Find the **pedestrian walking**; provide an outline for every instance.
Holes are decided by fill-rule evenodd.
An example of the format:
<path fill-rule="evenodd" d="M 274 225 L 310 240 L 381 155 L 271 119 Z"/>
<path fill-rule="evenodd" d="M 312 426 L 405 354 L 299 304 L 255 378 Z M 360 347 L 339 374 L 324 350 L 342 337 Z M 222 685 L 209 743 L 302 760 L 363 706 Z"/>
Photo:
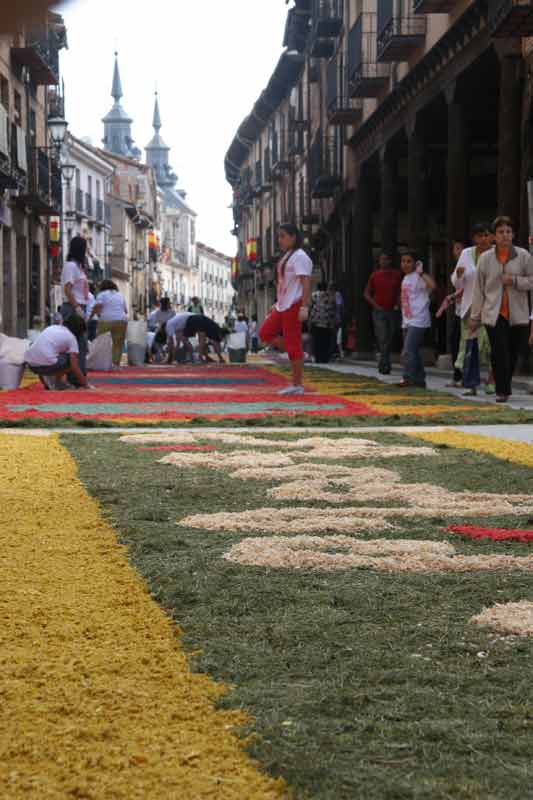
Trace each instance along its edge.
<path fill-rule="evenodd" d="M 448 303 L 446 308 L 453 304 L 453 313 L 451 325 L 450 342 L 453 374 L 451 382 L 446 385 L 449 387 L 460 388 L 463 384 L 463 380 L 462 369 L 456 365 L 460 350 L 461 336 L 462 327 L 461 322 L 460 303 L 461 291 L 457 289 L 452 295 L 448 295 L 447 299 Z M 454 276 L 457 265 L 462 253 L 465 248 L 465 242 L 456 238 L 452 245 L 452 252 L 455 266 L 451 278 L 452 285 L 456 288 L 454 282 Z"/>
<path fill-rule="evenodd" d="M 110 331 L 112 339 L 112 361 L 115 368 L 120 368 L 126 337 L 128 321 L 128 310 L 126 302 L 117 285 L 112 280 L 103 280 L 91 314 L 99 317 L 97 328 L 98 336 Z"/>
<path fill-rule="evenodd" d="M 335 295 L 330 292 L 326 283 L 321 281 L 312 297 L 309 320 L 313 345 L 313 351 L 316 363 L 327 363 L 331 360 L 332 341 L 335 335 L 337 322 L 337 311 Z"/>
<path fill-rule="evenodd" d="M 473 333 L 479 330 L 481 325 L 485 326 L 490 341 L 492 365 L 496 386 L 496 402 L 505 403 L 512 394 L 512 379 L 520 353 L 525 349 L 530 314 L 528 293 L 533 289 L 533 259 L 527 251 L 513 245 L 514 234 L 512 220 L 506 216 L 499 216 L 494 222 L 495 247 L 484 253 L 479 260 L 474 283 L 470 328 Z"/>
<path fill-rule="evenodd" d="M 482 362 L 490 364 L 490 347 L 487 332 L 483 327 L 474 332 L 470 331 L 470 315 L 472 303 L 477 265 L 482 254 L 491 248 L 491 236 L 489 223 L 477 223 L 472 230 L 472 240 L 475 246 L 463 249 L 451 279 L 453 284 L 457 291 L 456 307 L 461 323 L 460 347 L 454 364 L 462 373 L 465 396 L 475 396 L 481 383 L 480 367 Z"/>
<path fill-rule="evenodd" d="M 303 241 L 299 229 L 291 223 L 285 223 L 279 226 L 278 242 L 283 255 L 277 267 L 277 301 L 261 327 L 260 339 L 265 342 L 287 352 L 291 363 L 292 373 L 292 384 L 279 393 L 286 395 L 304 395 L 303 377 L 304 357 L 302 342 L 302 323 L 308 321 L 311 296 L 311 278 L 313 267 L 312 261 L 302 247 Z"/>
<path fill-rule="evenodd" d="M 338 358 L 343 358 L 343 335 L 344 313 L 345 305 L 342 293 L 334 282 L 330 281 L 328 285 L 328 289 L 335 307 L 336 315 L 335 327 L 332 333 L 331 340 L 331 356 L 333 359 Z"/>
<path fill-rule="evenodd" d="M 401 256 L 401 269 L 404 274 L 401 289 L 402 326 L 404 331 L 404 372 L 403 379 L 399 385 L 403 387 L 414 386 L 426 388 L 426 376 L 421 351 L 426 332 L 431 326 L 430 303 L 430 297 L 436 286 L 435 282 L 431 276 L 424 272 L 423 265 L 414 252 L 407 252 Z"/>
<path fill-rule="evenodd" d="M 249 324 L 249 332 L 251 348 L 251 352 L 256 355 L 259 351 L 259 343 L 258 320 L 257 315 L 253 314 Z"/>
<path fill-rule="evenodd" d="M 197 296 L 191 298 L 187 311 L 192 314 L 199 315 L 204 315 L 204 309 L 202 304 L 200 300 Z"/>
<path fill-rule="evenodd" d="M 87 240 L 79 235 L 71 239 L 67 260 L 62 270 L 61 279 L 64 301 L 60 309 L 60 313 L 63 321 L 67 320 L 75 314 L 85 320 L 89 298 L 89 285 L 85 267 L 87 251 Z M 85 324 L 82 329 L 78 327 L 79 334 L 78 343 L 79 352 L 78 357 L 79 369 L 83 375 L 87 376 L 87 368 L 86 364 L 88 349 L 87 328 Z M 78 374 L 74 371 L 69 374 L 69 382 L 75 386 L 81 386 Z"/>
<path fill-rule="evenodd" d="M 379 360 L 378 369 L 381 374 L 391 374 L 391 350 L 395 335 L 399 327 L 399 315 L 402 274 L 399 270 L 392 268 L 391 259 L 387 253 L 382 253 L 379 257 L 377 269 L 371 274 L 364 292 L 365 299 L 372 308 L 373 325 L 379 353 Z"/>

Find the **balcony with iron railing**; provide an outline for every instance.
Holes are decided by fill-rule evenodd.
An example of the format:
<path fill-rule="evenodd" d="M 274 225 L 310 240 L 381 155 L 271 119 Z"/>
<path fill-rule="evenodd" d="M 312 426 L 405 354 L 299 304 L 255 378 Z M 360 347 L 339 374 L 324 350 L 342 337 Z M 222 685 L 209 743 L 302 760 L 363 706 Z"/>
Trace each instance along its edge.
<path fill-rule="evenodd" d="M 272 171 L 272 176 L 274 179 L 280 177 L 290 169 L 288 131 L 284 129 L 275 129 L 271 131 L 270 144 Z"/>
<path fill-rule="evenodd" d="M 59 84 L 59 44 L 57 35 L 53 31 L 49 31 L 43 26 L 27 31 L 23 45 L 11 48 L 11 56 L 14 62 L 21 66 L 29 69 L 33 83 L 37 85 L 51 86 Z"/>
<path fill-rule="evenodd" d="M 30 208 L 39 216 L 55 216 L 60 214 L 61 204 L 61 178 L 59 164 L 50 158 L 48 151 L 41 148 L 30 148 L 28 155 L 27 167 L 28 167 L 26 183 L 18 198 L 18 204 Z"/>
<path fill-rule="evenodd" d="M 360 15 L 349 33 L 348 44 L 348 71 L 349 93 L 350 97 L 365 98 L 373 98 L 378 96 L 382 91 L 388 87 L 390 79 L 390 64 L 377 62 L 377 13 L 364 12 Z"/>
<path fill-rule="evenodd" d="M 522 38 L 533 37 L 533 3 L 529 0 L 488 0 L 488 26 L 492 36 L 498 38 Z"/>
<path fill-rule="evenodd" d="M 332 137 L 324 136 L 320 130 L 316 136 L 310 150 L 308 167 L 309 171 L 309 179 L 312 198 L 317 199 L 333 198 L 342 185 L 342 149 L 336 136 Z"/>
<path fill-rule="evenodd" d="M 418 14 L 448 13 L 454 9 L 457 4 L 457 0 L 413 0 L 413 13 Z"/>
<path fill-rule="evenodd" d="M 426 18 L 422 16 L 416 16 L 411 12 L 398 14 L 395 0 L 378 0 L 377 29 L 377 62 L 400 62 L 408 60 L 414 51 L 423 45 L 426 37 Z"/>
<path fill-rule="evenodd" d="M 362 100 L 352 99 L 349 95 L 348 88 L 347 71 L 344 65 L 344 59 L 341 54 L 337 59 L 333 59 L 328 65 L 327 72 L 327 114 L 328 124 L 332 126 L 352 126 L 360 122 L 363 113 Z"/>

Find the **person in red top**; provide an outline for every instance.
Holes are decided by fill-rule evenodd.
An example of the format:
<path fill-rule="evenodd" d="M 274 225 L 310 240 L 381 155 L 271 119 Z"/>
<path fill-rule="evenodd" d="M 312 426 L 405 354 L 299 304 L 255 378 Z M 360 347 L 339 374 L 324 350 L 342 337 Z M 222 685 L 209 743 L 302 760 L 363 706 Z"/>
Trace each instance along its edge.
<path fill-rule="evenodd" d="M 392 268 L 390 258 L 386 253 L 382 253 L 379 258 L 378 267 L 371 275 L 364 292 L 364 297 L 372 308 L 374 329 L 380 355 L 378 369 L 381 374 L 391 374 L 391 359 L 390 352 L 394 337 L 399 327 L 399 312 L 402 275 L 399 270 Z"/>

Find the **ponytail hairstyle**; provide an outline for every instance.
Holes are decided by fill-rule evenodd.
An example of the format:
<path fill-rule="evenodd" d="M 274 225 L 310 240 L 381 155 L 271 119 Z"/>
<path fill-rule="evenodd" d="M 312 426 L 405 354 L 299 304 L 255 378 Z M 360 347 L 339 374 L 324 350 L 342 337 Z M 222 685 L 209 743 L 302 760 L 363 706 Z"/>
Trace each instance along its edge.
<path fill-rule="evenodd" d="M 295 238 L 295 242 L 292 253 L 293 251 L 303 248 L 303 237 L 299 228 L 293 223 L 285 222 L 287 223 L 281 223 L 278 230 L 284 232 L 290 236 Z M 291 254 L 289 251 L 282 260 L 280 266 L 281 278 L 283 279 L 285 275 L 286 266 Z"/>

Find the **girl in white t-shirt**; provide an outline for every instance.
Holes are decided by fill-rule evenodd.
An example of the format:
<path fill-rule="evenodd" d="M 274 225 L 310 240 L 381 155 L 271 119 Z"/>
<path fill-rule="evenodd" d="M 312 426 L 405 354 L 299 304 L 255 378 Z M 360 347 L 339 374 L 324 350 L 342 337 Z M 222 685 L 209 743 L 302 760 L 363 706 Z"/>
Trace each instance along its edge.
<path fill-rule="evenodd" d="M 415 253 L 409 252 L 403 254 L 401 258 L 401 269 L 405 276 L 402 282 L 401 293 L 402 327 L 404 331 L 404 374 L 400 386 L 404 387 L 415 386 L 422 388 L 426 388 L 426 376 L 422 357 L 420 352 L 427 329 L 431 327 L 430 303 L 430 296 L 437 286 L 431 276 L 424 272 L 422 262 L 418 261 Z"/>
<path fill-rule="evenodd" d="M 302 344 L 302 323 L 308 321 L 311 296 L 311 278 L 313 267 L 312 261 L 302 248 L 302 237 L 298 228 L 291 223 L 279 225 L 278 242 L 283 255 L 277 267 L 277 301 L 262 325 L 259 335 L 262 341 L 287 352 L 292 366 L 292 384 L 279 393 L 286 395 L 304 395 L 303 376 L 304 354 Z"/>

